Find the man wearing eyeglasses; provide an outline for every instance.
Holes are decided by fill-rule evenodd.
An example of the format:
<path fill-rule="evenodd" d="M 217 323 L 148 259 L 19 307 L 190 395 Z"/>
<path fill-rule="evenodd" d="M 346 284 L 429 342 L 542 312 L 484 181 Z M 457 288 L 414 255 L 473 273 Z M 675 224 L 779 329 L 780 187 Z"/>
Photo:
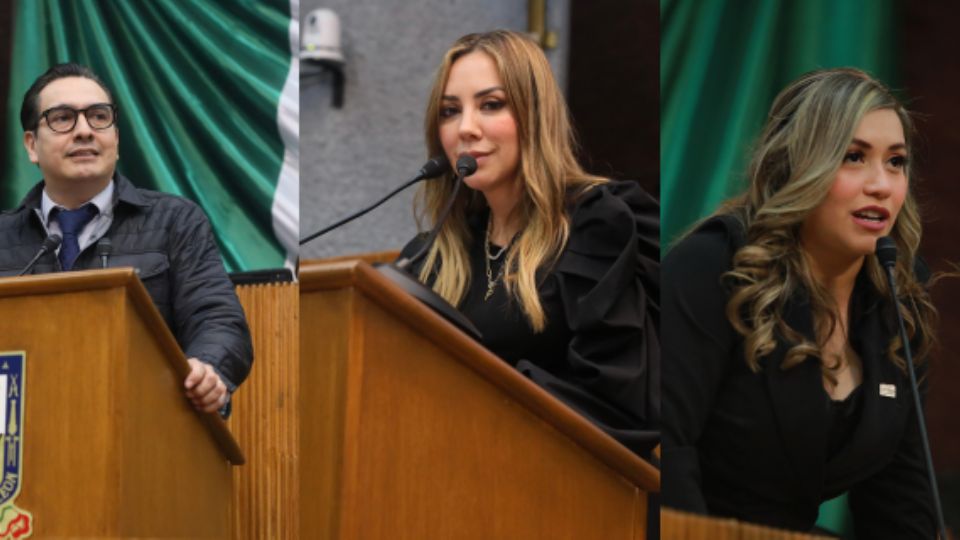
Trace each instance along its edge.
<path fill-rule="evenodd" d="M 109 266 L 134 266 L 156 305 L 188 357 L 191 371 L 184 383 L 187 396 L 199 411 L 229 413 L 229 396 L 247 376 L 252 360 L 251 338 L 240 304 L 225 272 L 208 221 L 197 205 L 175 196 L 137 188 L 116 170 L 119 144 L 118 109 L 108 88 L 90 69 L 76 64 L 59 64 L 40 76 L 25 94 L 21 110 L 24 145 L 31 161 L 38 165 L 43 177 L 16 209 L 0 214 L 0 275 L 12 275 L 28 265 L 46 239 L 56 234 L 63 239 L 57 251 L 37 261 L 32 273 L 100 268 L 105 250 L 96 247 L 110 243 Z"/>

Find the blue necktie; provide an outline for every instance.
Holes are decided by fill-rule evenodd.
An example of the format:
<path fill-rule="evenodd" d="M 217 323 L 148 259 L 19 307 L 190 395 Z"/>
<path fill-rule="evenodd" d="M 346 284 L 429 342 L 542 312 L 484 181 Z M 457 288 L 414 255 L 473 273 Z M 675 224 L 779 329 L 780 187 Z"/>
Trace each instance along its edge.
<path fill-rule="evenodd" d="M 59 254 L 62 270 L 71 270 L 80 252 L 78 237 L 83 228 L 97 215 L 98 209 L 94 204 L 89 203 L 75 210 L 68 210 L 60 209 L 55 215 L 62 232 L 62 243 Z"/>

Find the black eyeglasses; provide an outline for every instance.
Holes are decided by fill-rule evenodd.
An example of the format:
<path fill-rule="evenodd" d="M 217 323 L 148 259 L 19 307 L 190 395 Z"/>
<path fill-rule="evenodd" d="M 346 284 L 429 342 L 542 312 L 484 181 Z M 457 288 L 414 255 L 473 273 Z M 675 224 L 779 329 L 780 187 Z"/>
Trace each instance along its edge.
<path fill-rule="evenodd" d="M 41 115 L 46 121 L 51 130 L 58 133 L 64 133 L 72 131 L 75 127 L 80 113 L 84 115 L 89 126 L 96 130 L 102 130 L 113 126 L 117 117 L 116 106 L 112 104 L 98 103 L 79 110 L 66 106 L 53 107 L 42 112 Z"/>

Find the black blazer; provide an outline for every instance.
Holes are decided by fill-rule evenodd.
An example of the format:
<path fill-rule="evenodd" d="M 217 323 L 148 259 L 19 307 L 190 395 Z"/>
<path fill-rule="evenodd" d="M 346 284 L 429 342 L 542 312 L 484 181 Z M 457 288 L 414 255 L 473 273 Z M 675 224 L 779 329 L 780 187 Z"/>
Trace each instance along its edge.
<path fill-rule="evenodd" d="M 743 226 L 732 215 L 711 219 L 675 247 L 664 260 L 662 297 L 663 315 L 663 504 L 677 508 L 799 530 L 811 530 L 821 502 L 848 490 L 857 538 L 934 538 L 935 523 L 908 377 L 888 360 L 885 350 L 896 329 L 892 309 L 861 271 L 851 301 L 851 342 L 863 361 L 860 420 L 836 455 L 827 456 L 828 397 L 823 388 L 819 362 L 813 359 L 787 370 L 779 368 L 789 347 L 784 341 L 760 362 L 761 372 L 753 373 L 745 364 L 743 340 L 726 319 L 725 308 L 730 294 L 719 277 L 732 266 L 732 255 L 744 242 Z M 783 317 L 791 327 L 812 339 L 814 334 L 812 317 L 804 294 L 797 294 L 788 303 Z M 896 397 L 882 397 L 879 385 L 895 385 Z"/>

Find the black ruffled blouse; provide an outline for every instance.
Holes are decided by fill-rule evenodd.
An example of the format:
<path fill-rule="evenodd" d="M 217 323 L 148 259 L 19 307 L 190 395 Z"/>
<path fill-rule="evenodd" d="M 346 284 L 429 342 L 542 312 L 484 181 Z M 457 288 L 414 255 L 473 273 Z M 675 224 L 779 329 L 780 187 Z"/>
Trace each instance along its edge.
<path fill-rule="evenodd" d="M 500 278 L 489 298 L 485 299 L 488 287 L 484 248 L 488 209 L 468 219 L 473 241 L 469 249 L 472 280 L 459 308 L 483 334 L 483 345 L 636 453 L 646 457 L 659 440 L 659 249 L 659 206 L 636 182 L 612 182 L 593 188 L 570 204 L 571 228 L 568 243 L 552 268 L 538 272 L 540 299 L 548 321 L 545 330 L 536 334 L 523 314 L 518 300 L 507 295 Z M 414 254 L 423 241 L 418 237 L 404 248 L 402 256 Z M 491 262 L 491 276 L 497 276 L 505 256 Z M 496 254 L 501 246 L 490 246 L 490 252 Z"/>

